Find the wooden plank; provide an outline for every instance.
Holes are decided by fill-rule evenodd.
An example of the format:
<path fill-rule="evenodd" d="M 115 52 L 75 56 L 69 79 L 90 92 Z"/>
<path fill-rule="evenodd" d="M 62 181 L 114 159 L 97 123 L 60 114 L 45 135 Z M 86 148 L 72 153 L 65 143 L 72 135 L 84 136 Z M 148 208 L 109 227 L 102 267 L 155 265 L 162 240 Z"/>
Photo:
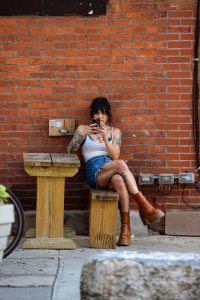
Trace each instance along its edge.
<path fill-rule="evenodd" d="M 76 244 L 75 243 L 72 239 L 66 238 L 28 238 L 30 239 L 25 239 L 22 245 L 22 248 L 33 249 L 67 249 L 72 250 L 76 248 Z"/>
<path fill-rule="evenodd" d="M 38 177 L 37 180 L 37 195 L 36 214 L 36 237 L 50 237 L 50 232 L 49 234 L 51 224 L 50 219 L 50 212 L 51 214 L 49 207 L 49 182 L 48 178 L 44 177 Z"/>
<path fill-rule="evenodd" d="M 90 191 L 92 199 L 101 200 L 105 200 L 107 201 L 112 200 L 110 201 L 114 200 L 117 201 L 119 200 L 119 196 L 115 191 L 105 190 L 100 190 L 90 189 Z"/>
<path fill-rule="evenodd" d="M 75 122 L 75 118 L 66 118 L 68 119 L 64 119 L 64 128 L 68 130 L 70 135 L 73 135 L 75 131 L 75 127 L 76 123 Z"/>
<path fill-rule="evenodd" d="M 31 166 L 27 166 L 26 165 L 25 170 L 29 175 L 34 176 L 40 176 L 57 177 L 72 177 L 77 173 L 79 169 L 76 167 L 43 167 Z"/>
<path fill-rule="evenodd" d="M 24 166 L 52 166 L 52 161 L 49 153 L 23 153 Z"/>
<path fill-rule="evenodd" d="M 52 153 L 50 154 L 53 164 L 54 168 L 55 166 L 68 167 L 80 167 L 80 162 L 78 156 L 76 154 L 58 153 Z"/>
<path fill-rule="evenodd" d="M 63 237 L 64 217 L 64 190 L 65 180 L 64 178 L 48 177 L 37 177 L 37 198 L 36 221 L 36 237 L 50 237 L 54 238 Z"/>
<path fill-rule="evenodd" d="M 50 237 L 63 237 L 64 235 L 64 203 L 65 183 L 65 178 L 51 178 L 52 180 L 51 193 L 51 201 L 50 206 L 51 216 L 51 220 Z"/>
<path fill-rule="evenodd" d="M 64 129 L 64 119 L 52 119 L 50 120 L 49 121 L 49 136 L 62 136 L 62 134 L 60 132 L 61 129 Z"/>

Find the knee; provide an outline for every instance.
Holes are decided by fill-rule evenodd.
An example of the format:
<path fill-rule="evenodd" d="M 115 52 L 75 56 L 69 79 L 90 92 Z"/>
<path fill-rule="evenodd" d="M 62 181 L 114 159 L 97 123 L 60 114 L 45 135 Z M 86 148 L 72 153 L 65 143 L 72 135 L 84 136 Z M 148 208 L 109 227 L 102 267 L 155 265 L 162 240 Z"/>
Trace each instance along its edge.
<path fill-rule="evenodd" d="M 112 176 L 111 181 L 112 184 L 117 190 L 122 189 L 126 187 L 123 179 L 119 174 L 114 174 L 116 175 Z"/>
<path fill-rule="evenodd" d="M 120 173 L 122 173 L 128 170 L 128 167 L 126 163 L 121 159 L 115 161 L 116 163 L 117 172 Z"/>

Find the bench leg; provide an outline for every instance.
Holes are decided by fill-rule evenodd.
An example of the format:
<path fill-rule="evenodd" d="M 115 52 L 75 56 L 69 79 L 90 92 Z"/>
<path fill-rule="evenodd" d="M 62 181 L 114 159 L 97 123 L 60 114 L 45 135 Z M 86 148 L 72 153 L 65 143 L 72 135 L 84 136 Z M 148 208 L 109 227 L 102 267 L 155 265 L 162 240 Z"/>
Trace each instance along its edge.
<path fill-rule="evenodd" d="M 42 237 L 61 238 L 63 237 L 64 217 L 64 197 L 65 177 L 37 177 L 37 198 L 36 221 L 36 237 Z"/>
<path fill-rule="evenodd" d="M 91 199 L 90 202 L 89 228 L 89 234 L 90 238 L 89 245 L 92 248 L 106 248 L 116 249 L 116 235 L 117 225 L 118 205 L 118 201 L 114 200 L 107 200 L 109 201 L 104 200 L 100 201 L 95 199 Z"/>

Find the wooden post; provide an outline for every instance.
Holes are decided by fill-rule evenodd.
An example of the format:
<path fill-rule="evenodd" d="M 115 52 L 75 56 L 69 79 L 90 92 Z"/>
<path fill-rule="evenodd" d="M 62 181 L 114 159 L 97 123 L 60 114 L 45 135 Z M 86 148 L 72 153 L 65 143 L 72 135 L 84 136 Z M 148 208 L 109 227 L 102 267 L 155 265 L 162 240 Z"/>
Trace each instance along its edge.
<path fill-rule="evenodd" d="M 47 237 L 56 238 L 63 237 L 64 212 L 64 198 L 65 178 L 61 177 L 37 177 L 37 205 L 36 212 L 37 212 L 36 219 L 36 237 Z"/>
<path fill-rule="evenodd" d="M 23 245 L 24 248 L 72 249 L 76 248 L 75 244 L 72 240 L 63 238 L 64 222 L 64 201 L 65 181 L 65 177 L 72 177 L 77 173 L 80 163 L 77 155 L 72 154 L 40 153 L 24 153 L 24 165 L 27 173 L 32 176 L 37 176 L 37 195 L 36 218 L 36 238 L 25 241 Z"/>
<path fill-rule="evenodd" d="M 96 190 L 90 189 L 90 199 L 89 222 L 89 243 L 90 247 L 95 248 L 112 248 L 112 249 L 116 248 L 116 235 L 117 227 L 118 205 L 119 196 L 116 192 L 107 190 Z"/>

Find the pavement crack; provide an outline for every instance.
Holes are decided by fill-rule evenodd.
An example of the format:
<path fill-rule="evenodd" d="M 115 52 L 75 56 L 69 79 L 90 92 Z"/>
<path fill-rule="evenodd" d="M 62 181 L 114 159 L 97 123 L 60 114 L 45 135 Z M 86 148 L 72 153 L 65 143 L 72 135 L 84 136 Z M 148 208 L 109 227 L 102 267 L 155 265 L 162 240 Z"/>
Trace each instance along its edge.
<path fill-rule="evenodd" d="M 61 265 L 61 259 L 60 252 L 59 250 L 58 258 L 58 262 L 55 276 L 52 286 L 50 300 L 53 300 L 54 290 L 58 276 L 59 276 L 59 272 Z"/>

